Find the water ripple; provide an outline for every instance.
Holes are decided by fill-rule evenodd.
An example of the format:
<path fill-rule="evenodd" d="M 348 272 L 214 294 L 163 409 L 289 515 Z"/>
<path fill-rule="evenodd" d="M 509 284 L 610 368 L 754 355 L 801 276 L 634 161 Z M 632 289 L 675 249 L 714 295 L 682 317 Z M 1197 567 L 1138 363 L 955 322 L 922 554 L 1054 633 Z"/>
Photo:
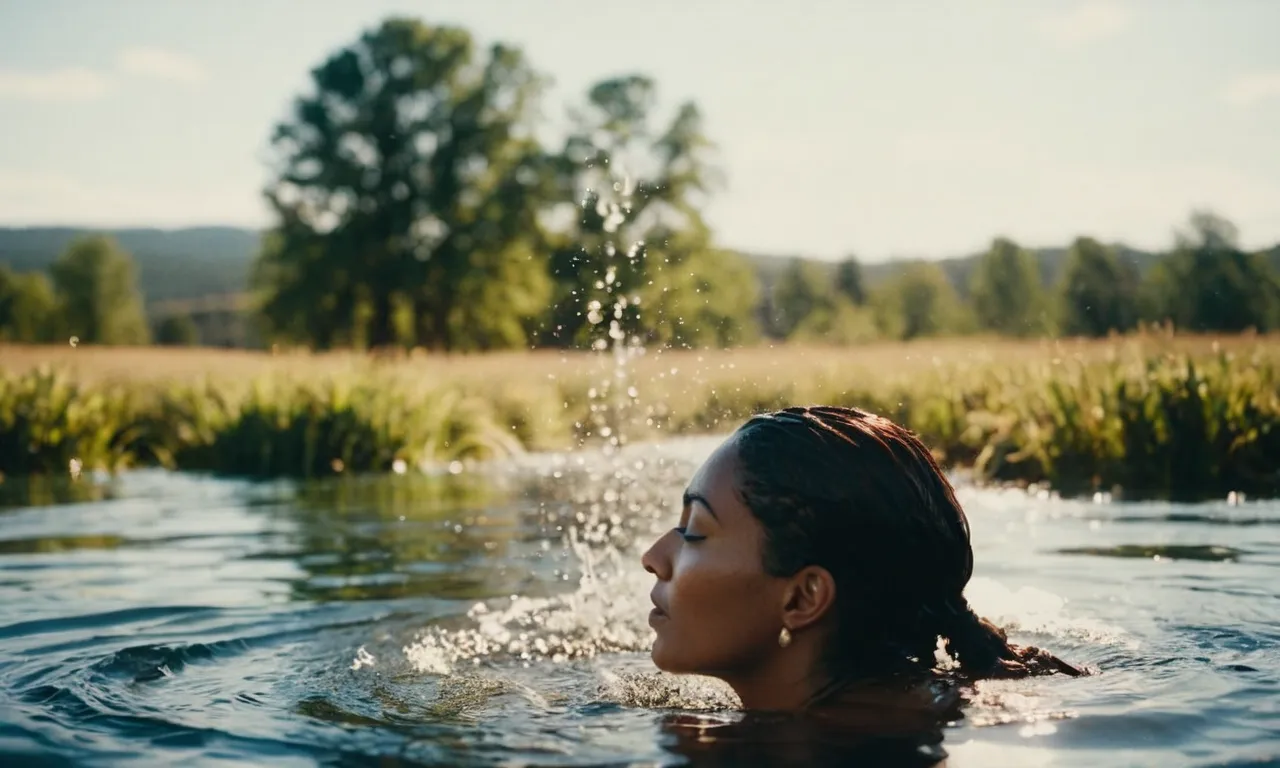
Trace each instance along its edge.
<path fill-rule="evenodd" d="M 71 506 L 6 508 L 0 566 L 0 763 L 22 765 L 208 762 L 315 765 L 668 765 L 684 760 L 724 765 L 744 756 L 821 754 L 820 741 L 740 716 L 730 691 L 714 681 L 660 674 L 648 660 L 647 594 L 651 579 L 635 563 L 650 536 L 671 524 L 684 480 L 715 441 L 691 441 L 608 454 L 533 455 L 457 477 L 340 479 L 309 484 L 254 484 L 156 472 L 121 476 L 107 492 L 82 494 Z M 1225 765 L 1280 756 L 1280 630 L 1275 629 L 1280 560 L 1267 532 L 1280 522 L 1280 504 L 1089 504 L 963 486 L 960 493 L 973 521 L 979 571 L 968 592 L 975 609 L 1009 627 L 1015 639 L 1042 645 L 1100 672 L 1078 680 L 991 681 L 974 687 L 962 717 L 939 734 L 948 765 Z M 909 744 L 901 759 L 939 760 Z"/>

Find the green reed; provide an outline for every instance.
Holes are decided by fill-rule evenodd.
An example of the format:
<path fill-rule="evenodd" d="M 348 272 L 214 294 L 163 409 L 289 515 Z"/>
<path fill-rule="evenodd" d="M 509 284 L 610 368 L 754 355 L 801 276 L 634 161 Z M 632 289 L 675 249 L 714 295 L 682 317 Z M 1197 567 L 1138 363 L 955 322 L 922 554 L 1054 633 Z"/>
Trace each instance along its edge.
<path fill-rule="evenodd" d="M 19 475 L 79 472 L 84 468 L 120 469 L 133 463 L 134 453 L 131 448 L 140 410 L 135 392 L 125 387 L 83 388 L 67 374 L 48 370 L 40 370 L 20 375 L 0 375 L 0 472 Z"/>
<path fill-rule="evenodd" d="M 84 385 L 72 381 L 65 373 L 43 371 L 0 375 L 0 473 L 17 474 L 65 472 L 73 459 L 84 469 L 116 469 L 138 464 L 251 476 L 314 476 L 347 472 L 379 472 L 468 459 L 481 459 L 522 450 L 518 439 L 501 428 L 490 403 L 455 388 L 428 390 L 391 386 L 372 380 L 338 377 L 314 383 L 265 376 L 240 386 L 209 382 Z"/>
<path fill-rule="evenodd" d="M 953 361 L 897 373 L 863 369 L 854 358 L 814 362 L 784 378 L 728 368 L 637 382 L 643 395 L 623 431 L 630 442 L 674 434 L 727 432 L 753 413 L 801 403 L 851 404 L 888 416 L 916 431 L 946 466 L 968 468 L 982 481 L 1045 484 L 1067 495 L 1116 490 L 1128 498 L 1220 498 L 1233 490 L 1259 496 L 1280 496 L 1280 351 L 1260 340 L 1255 346 L 1227 352 L 1154 350 L 1116 343 L 1103 356 Z M 308 476 L 389 470 L 508 455 L 523 450 L 564 449 L 583 444 L 591 425 L 593 373 L 580 369 L 546 380 L 531 376 L 495 381 L 443 377 L 424 383 L 383 370 L 300 378 L 276 371 L 247 380 L 85 382 L 56 371 L 0 372 L 0 472 L 15 475 L 65 473 L 72 467 L 113 470 L 137 464 L 253 476 Z"/>

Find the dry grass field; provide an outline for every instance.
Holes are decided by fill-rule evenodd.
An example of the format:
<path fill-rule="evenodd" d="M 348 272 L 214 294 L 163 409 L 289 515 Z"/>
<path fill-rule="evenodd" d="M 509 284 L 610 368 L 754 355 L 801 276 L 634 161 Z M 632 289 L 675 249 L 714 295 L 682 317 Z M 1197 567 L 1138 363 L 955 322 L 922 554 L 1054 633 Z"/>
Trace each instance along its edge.
<path fill-rule="evenodd" d="M 1250 352 L 1271 348 L 1280 354 L 1280 335 L 1252 336 L 1170 335 L 1152 333 L 1107 339 L 1019 339 L 975 337 L 876 343 L 853 347 L 763 346 L 723 350 L 647 350 L 629 359 L 633 382 L 660 382 L 670 379 L 704 383 L 737 381 L 746 384 L 800 381 L 807 377 L 858 373 L 896 378 L 951 368 L 1004 367 L 1100 362 L 1112 359 L 1176 353 L 1198 358 L 1222 352 Z M 422 352 L 378 356 L 349 352 L 307 353 L 193 348 L 0 345 L 0 370 L 17 373 L 47 366 L 62 369 L 84 382 L 188 381 L 202 379 L 237 381 L 267 375 L 307 380 L 337 376 L 378 374 L 402 382 L 486 384 L 586 378 L 614 371 L 613 355 L 549 350 L 500 352 L 468 355 L 439 355 Z"/>

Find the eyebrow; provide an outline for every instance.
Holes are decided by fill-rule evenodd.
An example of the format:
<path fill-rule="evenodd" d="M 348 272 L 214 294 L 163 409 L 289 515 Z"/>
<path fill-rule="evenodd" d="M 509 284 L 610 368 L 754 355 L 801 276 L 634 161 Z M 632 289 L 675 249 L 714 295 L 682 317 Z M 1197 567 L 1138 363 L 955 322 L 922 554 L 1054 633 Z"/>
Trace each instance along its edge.
<path fill-rule="evenodd" d="M 695 502 L 700 504 L 705 507 L 712 517 L 718 520 L 718 516 L 713 508 L 704 496 L 696 493 L 692 493 L 686 490 L 683 495 L 683 504 L 687 506 Z"/>

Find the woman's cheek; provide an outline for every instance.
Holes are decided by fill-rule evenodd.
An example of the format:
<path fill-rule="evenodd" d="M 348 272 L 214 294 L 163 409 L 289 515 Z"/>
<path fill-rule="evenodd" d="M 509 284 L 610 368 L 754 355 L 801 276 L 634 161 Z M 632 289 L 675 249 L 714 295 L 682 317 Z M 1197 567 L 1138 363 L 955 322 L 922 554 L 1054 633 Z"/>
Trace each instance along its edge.
<path fill-rule="evenodd" d="M 673 603 L 682 603 L 695 600 L 698 593 L 704 590 L 705 570 L 705 563 L 701 562 L 695 553 L 690 553 L 687 544 L 681 552 L 676 555 L 672 564 L 671 599 Z"/>
<path fill-rule="evenodd" d="M 686 543 L 676 555 L 673 562 L 673 581 L 687 574 L 696 574 L 700 571 L 705 569 L 705 558 L 701 557 L 697 548 Z"/>

